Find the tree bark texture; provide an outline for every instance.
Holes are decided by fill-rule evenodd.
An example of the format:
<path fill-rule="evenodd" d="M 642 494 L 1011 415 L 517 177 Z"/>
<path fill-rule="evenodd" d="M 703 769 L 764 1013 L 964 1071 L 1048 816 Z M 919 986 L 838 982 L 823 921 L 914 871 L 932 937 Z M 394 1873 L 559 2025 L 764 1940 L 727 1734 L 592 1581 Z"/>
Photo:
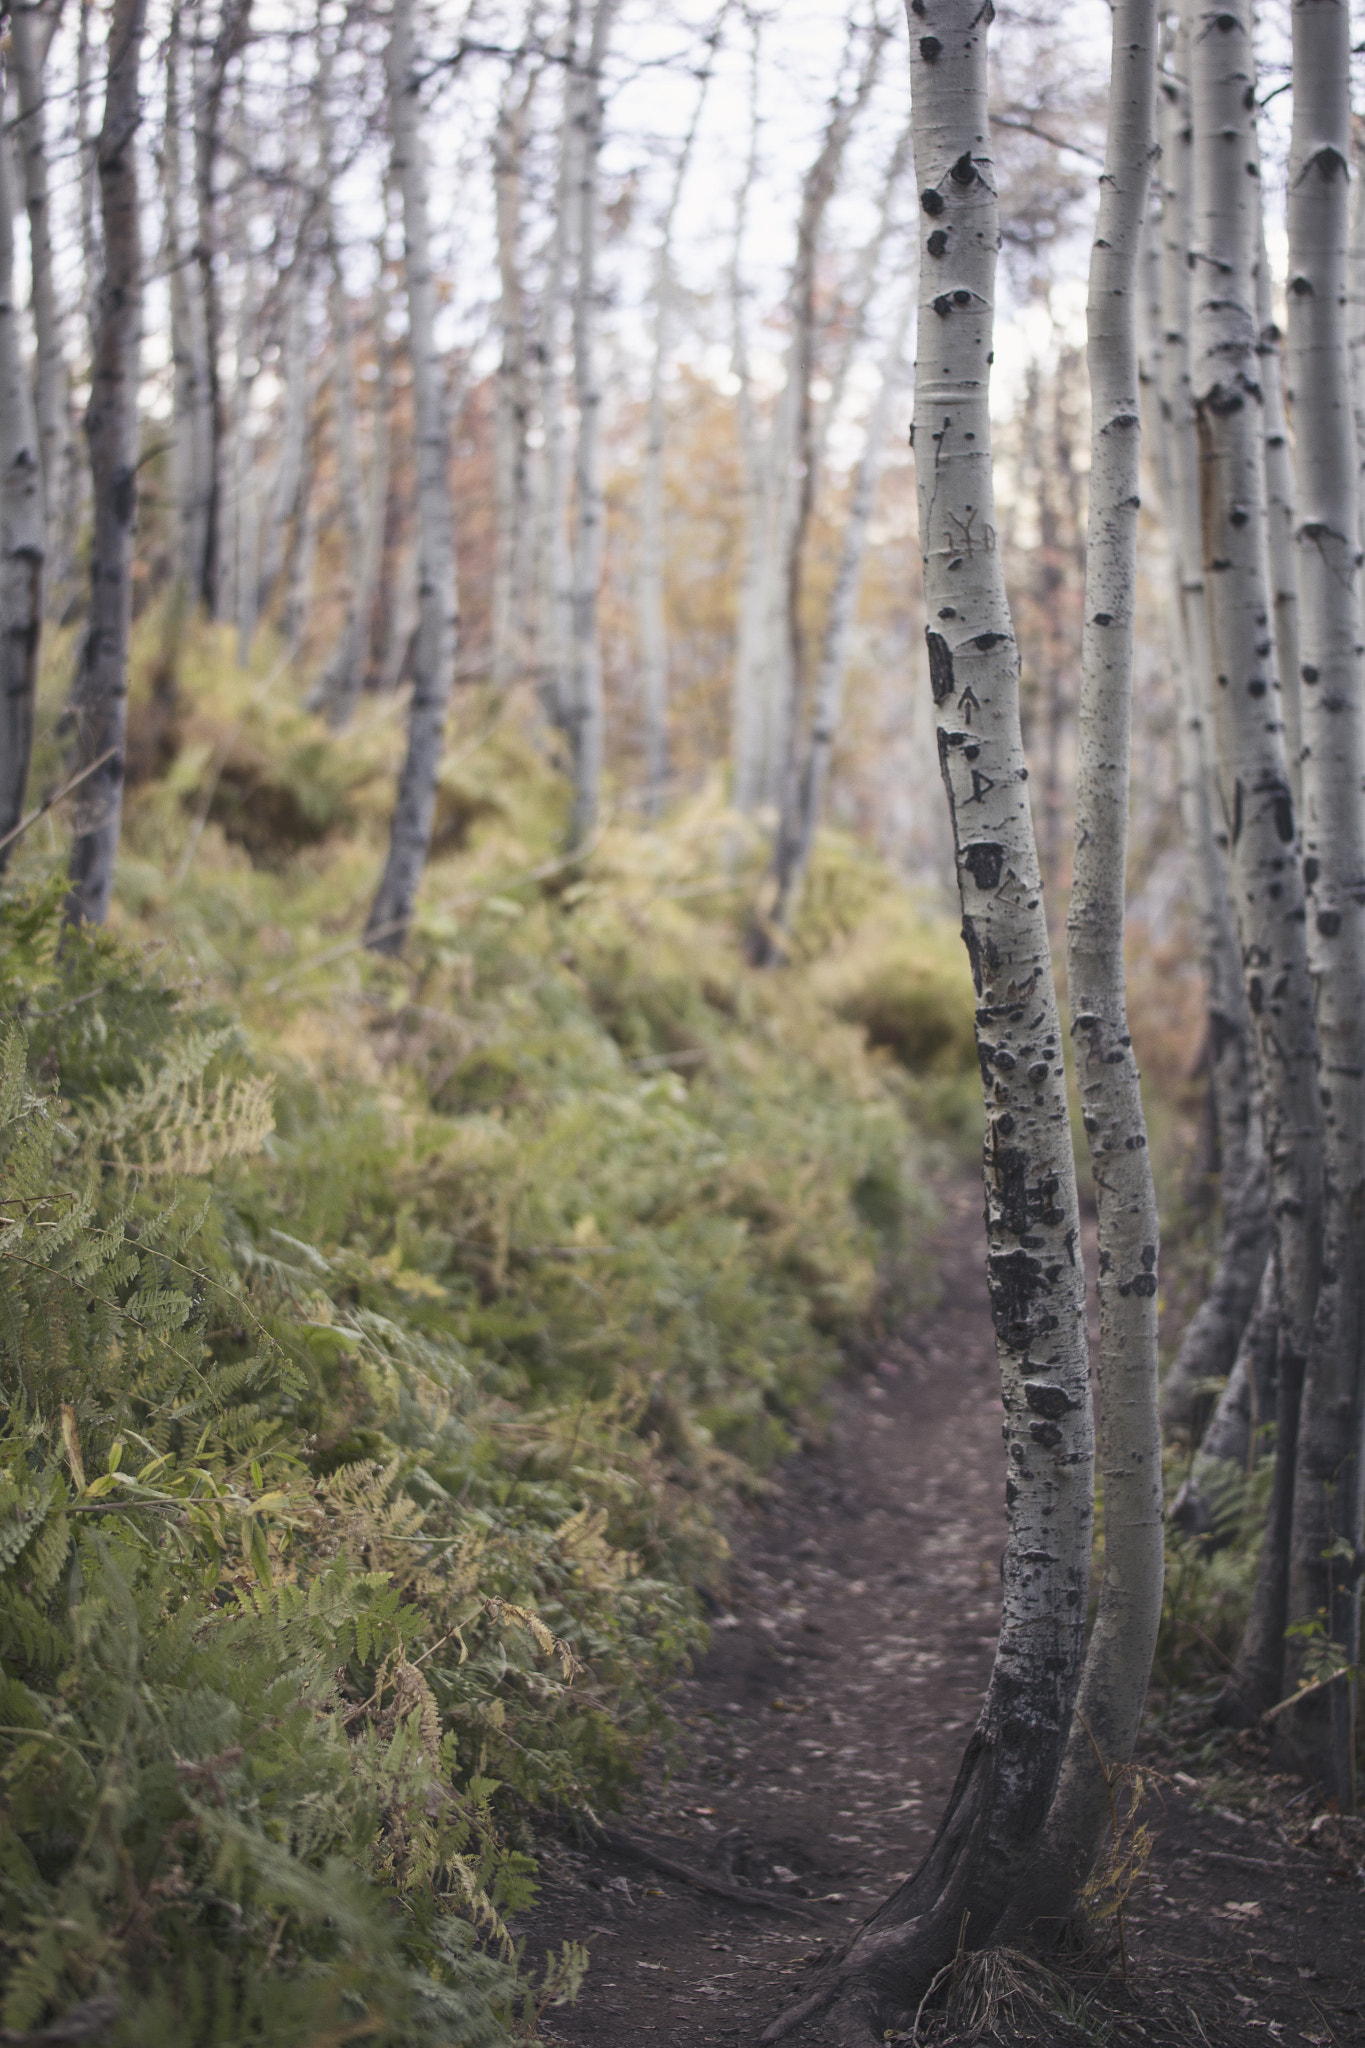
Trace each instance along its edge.
<path fill-rule="evenodd" d="M 1100 1462 L 1104 1500 L 1104 1566 L 1096 1613 L 1059 1781 L 1020 1924 L 1067 1915 L 1111 1820 L 1112 1780 L 1129 1762 L 1141 1717 L 1161 1613 L 1164 1556 L 1157 1374 L 1158 1219 L 1140 1084 L 1127 1016 L 1124 944 L 1140 469 L 1138 335 L 1142 232 L 1154 155 L 1158 0 L 1115 0 L 1106 152 L 1090 271 L 1087 321 L 1092 423 L 1073 878 L 1067 926 L 1068 993 L 1079 1090 L 1098 1208 Z"/>
<path fill-rule="evenodd" d="M 30 242 L 35 401 L 46 536 L 45 544 L 49 583 L 65 583 L 64 566 L 59 562 L 61 533 L 61 487 L 68 458 L 68 380 L 54 277 L 49 188 L 44 37 L 36 5 L 15 5 L 10 16 L 13 71 L 20 111 L 19 140 Z"/>
<path fill-rule="evenodd" d="M 39 427 L 21 341 L 14 283 L 14 175 L 8 134 L 0 133 L 0 836 L 11 831 L 22 817 L 32 749 L 42 614 L 45 527 Z M 7 863 L 10 848 L 0 848 L 0 872 Z"/>
<path fill-rule="evenodd" d="M 261 544 L 256 603 L 258 614 L 265 615 L 274 599 L 284 569 L 291 527 L 300 515 L 300 496 L 306 467 L 305 450 L 313 385 L 310 363 L 308 306 L 312 276 L 312 251 L 308 242 L 310 219 L 306 214 L 299 226 L 294 252 L 282 285 L 284 304 L 282 335 L 284 390 L 277 456 L 270 484 L 265 529 Z"/>
<path fill-rule="evenodd" d="M 1192 293 L 1192 380 L 1200 447 L 1203 560 L 1209 596 L 1218 796 L 1226 829 L 1246 993 L 1259 1053 L 1270 1209 L 1280 1292 L 1279 1376 L 1276 1491 L 1251 1615 L 1221 1706 L 1230 1718 L 1254 1714 L 1278 1698 L 1283 1668 L 1287 1558 L 1279 1532 L 1288 1528 L 1301 1385 L 1318 1286 L 1321 1240 L 1321 1126 L 1316 1077 L 1316 1043 L 1304 928 L 1305 906 L 1277 676 L 1268 569 L 1265 438 L 1254 286 L 1260 239 L 1260 189 L 1255 130 L 1255 61 L 1249 0 L 1210 10 L 1189 0 L 1193 132 Z"/>
<path fill-rule="evenodd" d="M 764 739 L 762 655 L 771 557 L 770 480 L 772 473 L 759 427 L 748 348 L 742 268 L 749 203 L 757 172 L 758 96 L 761 19 L 755 15 L 750 26 L 753 39 L 750 70 L 749 139 L 745 170 L 737 196 L 728 288 L 731 329 L 731 368 L 737 384 L 736 403 L 741 459 L 743 557 L 738 588 L 735 656 L 731 684 L 731 802 L 740 813 L 751 814 L 760 800 Z"/>
<path fill-rule="evenodd" d="M 222 0 L 216 32 L 207 50 L 203 67 L 195 65 L 194 173 L 197 208 L 197 233 L 194 253 L 199 272 L 205 327 L 210 434 L 210 464 L 204 558 L 199 573 L 199 595 L 210 616 L 219 617 L 223 598 L 222 556 L 227 535 L 224 500 L 226 495 L 223 456 L 226 422 L 221 383 L 222 312 L 218 256 L 219 230 L 217 188 L 217 168 L 221 145 L 221 116 L 228 71 L 248 39 L 252 0 Z"/>
<path fill-rule="evenodd" d="M 596 0 L 583 72 L 575 205 L 578 257 L 572 313 L 574 377 L 578 422 L 575 456 L 575 517 L 572 577 L 570 707 L 574 794 L 570 841 L 574 850 L 585 845 L 596 828 L 600 803 L 605 734 L 602 661 L 598 607 L 606 511 L 600 468 L 601 377 L 597 343 L 599 304 L 597 261 L 600 165 L 604 126 L 603 67 L 619 0 Z"/>
<path fill-rule="evenodd" d="M 164 207 L 164 246 L 170 298 L 173 369 L 174 485 L 177 509 L 177 576 L 185 593 L 197 605 L 202 602 L 213 490 L 213 404 L 202 276 L 198 261 L 183 239 L 182 208 L 183 191 L 181 90 L 182 74 L 182 7 L 172 12 L 166 58 L 165 115 L 161 163 Z"/>
<path fill-rule="evenodd" d="M 1281 334 L 1274 315 L 1272 284 L 1262 215 L 1256 270 L 1256 302 L 1260 360 L 1260 377 L 1264 408 L 1269 552 L 1273 621 L 1288 770 L 1297 815 L 1301 807 L 1300 761 L 1301 749 L 1299 630 L 1300 591 L 1296 542 L 1294 461 L 1291 452 L 1285 402 Z"/>
<path fill-rule="evenodd" d="M 931 681 L 975 996 L 977 1040 L 984 1095 L 987 1269 L 1005 1409 L 1007 1527 L 999 1646 L 989 1690 L 936 1839 L 920 1868 L 856 1933 L 807 1998 L 767 2030 L 772 2042 L 828 2004 L 841 2040 L 868 2044 L 918 1997 L 964 1936 L 971 1947 L 989 1944 L 1038 1851 L 1064 1750 L 1081 1668 L 1091 1544 L 1093 1442 L 1078 1214 L 1062 1045 L 1019 726 L 1019 660 L 1007 601 L 994 519 L 989 402 L 998 217 L 987 98 L 986 17 L 973 0 L 913 0 L 910 19 L 915 158 L 923 227 L 914 428 Z"/>
<path fill-rule="evenodd" d="M 503 690 L 527 662 L 531 510 L 528 435 L 531 411 L 526 302 L 522 265 L 522 227 L 524 168 L 533 97 L 541 75 L 536 69 L 525 74 L 521 62 L 514 64 L 500 101 L 493 139 L 493 176 L 498 257 L 500 353 L 495 393 L 495 547 L 492 618 L 494 686 Z"/>
<path fill-rule="evenodd" d="M 1213 811 L 1212 677 L 1199 496 L 1199 452 L 1191 382 L 1189 267 L 1192 149 L 1188 85 L 1188 38 L 1177 28 L 1173 67 L 1161 79 L 1157 111 L 1162 153 L 1160 360 L 1160 431 L 1155 438 L 1175 585 L 1175 666 L 1180 819 L 1205 981 L 1206 1023 L 1205 1051 L 1218 1137 L 1223 1230 L 1215 1272 L 1202 1302 L 1186 1331 L 1161 1393 L 1165 1430 L 1196 1440 L 1214 1398 L 1203 1389 L 1230 1374 L 1266 1265 L 1270 1239 L 1261 1124 L 1254 1083 L 1255 1057 L 1228 881 L 1228 836 Z"/>
<path fill-rule="evenodd" d="M 1365 753 L 1358 525 L 1348 315 L 1350 208 L 1350 27 L 1347 0 L 1294 0 L 1292 11 L 1294 105 L 1289 172 L 1288 356 L 1295 398 L 1303 752 L 1303 841 L 1309 965 L 1315 992 L 1323 1131 L 1323 1270 L 1303 1387 L 1295 1476 L 1288 1605 L 1290 1628 L 1320 1627 L 1340 1667 L 1358 1662 L 1365 1348 Z M 1346 1807 L 1354 1798 L 1354 1680 L 1343 1678 L 1290 1707 L 1276 1726 L 1294 1761 Z M 1291 1637 L 1286 1673 L 1291 1684 L 1305 1671 L 1306 1638 Z"/>
<path fill-rule="evenodd" d="M 108 73 L 103 121 L 96 147 L 105 269 L 99 297 L 98 336 L 86 424 L 94 500 L 90 608 L 74 696 L 78 766 L 109 756 L 81 785 L 76 798 L 67 921 L 103 923 L 109 907 L 120 830 L 123 787 L 137 482 L 139 353 L 143 278 L 135 140 L 141 116 L 139 69 L 146 0 L 114 0 L 108 31 Z"/>
<path fill-rule="evenodd" d="M 680 150 L 660 230 L 655 276 L 654 343 L 647 408 L 645 450 L 641 495 L 641 526 L 636 580 L 640 647 L 640 687 L 645 729 L 645 794 L 647 815 L 657 816 L 662 807 L 669 776 L 669 684 L 665 586 L 664 462 L 667 425 L 665 387 L 671 341 L 673 292 L 672 255 L 673 228 L 710 83 L 711 67 L 709 60 L 700 77 L 692 118 Z M 722 23 L 717 22 L 709 47 L 712 59 Z"/>
<path fill-rule="evenodd" d="M 543 447 L 535 509 L 535 568 L 537 659 L 542 707 L 551 724 L 566 735 L 572 733 L 571 662 L 573 569 L 569 535 L 570 462 L 560 369 L 560 351 L 567 279 L 574 259 L 576 214 L 572 201 L 578 185 L 578 159 L 582 144 L 581 102 L 582 70 L 579 54 L 580 0 L 568 0 L 561 49 L 564 77 L 553 224 L 537 324 L 536 354 Z"/>
<path fill-rule="evenodd" d="M 399 783 L 386 865 L 366 926 L 366 942 L 374 950 L 396 954 L 402 949 L 430 844 L 447 708 L 454 675 L 458 633 L 458 602 L 453 505 L 450 486 L 445 367 L 435 342 L 436 286 L 431 263 L 426 169 L 419 120 L 413 0 L 395 0 L 386 60 L 393 138 L 393 172 L 402 198 L 417 479 L 419 611 L 406 756 Z"/>
<path fill-rule="evenodd" d="M 369 472 L 364 505 L 362 538 L 356 580 L 348 592 L 346 617 L 341 641 L 321 690 L 329 721 L 337 730 L 349 723 L 369 671 L 376 604 L 379 596 L 386 531 L 391 466 L 393 386 L 392 352 L 387 335 L 387 295 L 382 284 L 383 250 L 379 252 L 380 281 L 376 287 L 376 315 L 373 326 L 377 376 L 373 389 L 373 421 Z"/>
<path fill-rule="evenodd" d="M 879 386 L 850 493 L 839 564 L 830 601 L 813 701 L 811 727 L 799 776 L 789 785 L 790 796 L 779 820 L 774 853 L 774 896 L 770 922 L 778 934 L 789 932 L 813 849 L 842 709 L 845 679 L 854 631 L 871 520 L 875 508 L 894 403 L 904 382 L 904 355 L 915 306 L 914 290 L 906 294 L 882 362 Z"/>

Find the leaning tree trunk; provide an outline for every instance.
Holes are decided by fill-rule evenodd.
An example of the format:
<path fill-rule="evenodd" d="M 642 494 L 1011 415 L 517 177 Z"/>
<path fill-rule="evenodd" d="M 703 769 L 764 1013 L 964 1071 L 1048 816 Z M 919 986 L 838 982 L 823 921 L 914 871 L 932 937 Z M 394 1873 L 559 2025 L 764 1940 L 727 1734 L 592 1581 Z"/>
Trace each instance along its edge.
<path fill-rule="evenodd" d="M 1163 1581 L 1162 1474 L 1157 1389 L 1157 1211 L 1137 1067 L 1128 1023 L 1123 948 L 1136 599 L 1140 460 L 1138 336 L 1141 243 L 1155 139 L 1155 82 L 1159 0 L 1115 0 L 1106 156 L 1090 270 L 1087 322 L 1092 425 L 1077 770 L 1074 871 L 1067 927 L 1068 994 L 1082 1111 L 1097 1198 L 1100 1341 L 1097 1361 L 1104 1502 L 1104 1566 L 1096 1613 L 1063 1765 L 1027 1897 L 1010 1917 L 1015 1925 L 1054 1926 L 1069 1913 L 1111 1817 L 1112 1783 L 1129 1761 L 1138 1730 L 1160 1621 Z"/>
<path fill-rule="evenodd" d="M 135 138 L 141 115 L 139 68 L 146 0 L 114 0 L 108 31 L 108 73 L 103 123 L 96 145 L 104 255 L 87 427 L 94 499 L 90 609 L 73 700 L 80 768 L 103 761 L 83 782 L 75 802 L 75 825 L 66 913 L 68 922 L 103 923 L 109 906 L 121 823 L 137 481 L 139 349 L 143 283 Z"/>
<path fill-rule="evenodd" d="M 0 131 L 0 872 L 6 866 L 10 848 L 2 841 L 21 821 L 31 756 L 41 627 L 45 531 L 39 427 L 21 341 L 14 289 L 14 184 L 8 135 Z"/>
<path fill-rule="evenodd" d="M 987 98 L 986 17 L 974 0 L 913 0 L 912 71 L 916 172 L 924 218 L 914 428 L 932 691 L 938 714 L 937 743 L 951 817 L 967 947 L 976 991 L 977 1044 L 984 1089 L 987 1267 L 1005 1407 L 1007 1529 L 1000 1640 L 991 1683 L 938 1834 L 922 1865 L 821 1973 L 811 1995 L 766 2031 L 770 2042 L 829 2005 L 842 2041 L 871 2044 L 959 1947 L 987 1945 L 1027 1879 L 1057 1782 L 1081 1670 L 1091 1543 L 1093 1448 L 1080 1236 L 1062 1046 L 1019 724 L 1019 662 L 1003 579 L 994 513 L 989 395 L 998 217 Z"/>
<path fill-rule="evenodd" d="M 10 17 L 13 68 L 21 117 L 19 133 L 30 247 L 36 417 L 40 455 L 49 584 L 64 585 L 66 565 L 59 562 L 60 532 L 60 485 L 68 459 L 68 388 L 53 265 L 46 116 L 46 84 L 43 35 L 35 5 L 23 4 L 13 7 Z"/>
<path fill-rule="evenodd" d="M 1269 1200 L 1280 1294 L 1275 1482 L 1251 1615 L 1219 1707 L 1225 1718 L 1244 1720 L 1279 1698 L 1283 1670 L 1289 1527 L 1301 1386 L 1318 1286 L 1321 1243 L 1321 1122 L 1317 1097 L 1316 1044 L 1304 929 L 1305 904 L 1279 700 L 1268 575 L 1264 427 L 1255 290 L 1261 223 L 1255 128 L 1255 64 L 1250 0 L 1229 0 L 1216 15 L 1206 16 L 1189 0 L 1193 137 L 1192 280 L 1192 380 L 1200 449 L 1204 571 L 1209 592 L 1217 787 L 1230 845 L 1229 858 L 1246 989 L 1259 1054 Z"/>
<path fill-rule="evenodd" d="M 570 710 L 574 789 L 570 844 L 575 850 L 585 845 L 597 825 L 605 740 L 602 659 L 598 606 L 606 511 L 599 452 L 602 393 L 597 349 L 598 289 L 596 264 L 601 150 L 604 137 L 602 71 L 618 0 L 597 0 L 581 89 L 581 121 L 576 202 L 578 265 L 573 302 L 573 356 L 578 425 L 575 459 L 576 507 L 572 575 Z"/>
<path fill-rule="evenodd" d="M 1180 813 L 1190 891 L 1204 970 L 1206 1011 L 1205 1054 L 1218 1137 L 1223 1231 L 1215 1271 L 1161 1390 L 1165 1430 L 1196 1440 L 1212 1403 L 1204 1388 L 1230 1375 L 1265 1270 L 1270 1239 L 1259 1109 L 1254 1099 L 1254 1051 L 1227 874 L 1226 835 L 1215 831 L 1211 777 L 1212 674 L 1199 507 L 1199 454 L 1191 384 L 1189 267 L 1192 146 L 1187 82 L 1187 38 L 1177 29 L 1173 71 L 1162 76 L 1159 103 L 1162 175 L 1159 336 L 1160 429 L 1156 443 L 1175 588 L 1173 631 L 1177 696 L 1177 748 Z"/>
<path fill-rule="evenodd" d="M 199 594 L 211 618 L 219 616 L 224 593 L 222 557 L 227 536 L 224 519 L 225 480 L 223 458 L 226 423 L 221 383 L 222 303 L 218 258 L 219 230 L 217 168 L 221 145 L 220 120 L 229 67 L 245 46 L 249 31 L 252 0 L 222 0 L 216 34 L 208 47 L 204 67 L 195 66 L 194 164 L 197 207 L 197 235 L 194 253 L 199 272 L 205 323 L 210 435 L 210 470 L 207 488 L 207 525 L 204 556 L 199 575 Z"/>
<path fill-rule="evenodd" d="M 270 486 L 266 524 L 261 546 L 256 601 L 257 614 L 264 616 L 276 594 L 284 567 L 291 524 L 299 514 L 312 382 L 309 349 L 308 305 L 312 272 L 310 241 L 311 213 L 306 213 L 299 225 L 294 252 L 282 287 L 285 301 L 282 328 L 284 390 L 277 455 Z"/>
<path fill-rule="evenodd" d="M 450 483 L 445 367 L 435 341 L 436 289 L 431 263 L 426 166 L 420 131 L 413 0 L 394 0 L 386 63 L 393 136 L 393 170 L 403 203 L 406 281 L 416 455 L 419 567 L 419 618 L 406 756 L 399 782 L 386 867 L 366 925 L 366 943 L 374 950 L 396 955 L 402 949 L 430 844 L 447 708 L 454 675 L 459 621 L 453 504 Z"/>
<path fill-rule="evenodd" d="M 745 171 L 737 194 L 728 290 L 731 331 L 731 371 L 737 385 L 736 406 L 741 462 L 740 516 L 742 561 L 738 585 L 734 664 L 731 681 L 730 759 L 732 804 L 742 813 L 751 813 L 759 802 L 764 743 L 761 655 L 771 561 L 770 467 L 760 433 L 749 357 L 742 277 L 743 248 L 750 200 L 757 173 L 759 68 L 761 17 L 755 16 L 750 24 L 753 38 L 750 68 L 749 140 Z"/>
<path fill-rule="evenodd" d="M 1294 0 L 1292 11 L 1294 106 L 1289 172 L 1289 355 L 1294 397 L 1302 692 L 1304 873 L 1308 900 L 1308 953 L 1316 1000 L 1323 1133 L 1323 1229 L 1322 1274 L 1300 1412 L 1289 1567 L 1289 1682 L 1306 1675 L 1304 1628 L 1320 1627 L 1342 1677 L 1299 1700 L 1278 1720 L 1293 1762 L 1346 1808 L 1354 1804 L 1354 1665 L 1358 1662 L 1362 1524 L 1362 1421 L 1365 1417 L 1365 767 L 1362 699 L 1360 569 L 1348 320 L 1351 106 L 1348 0 Z"/>
<path fill-rule="evenodd" d="M 775 843 L 771 951 L 781 953 L 794 916 L 813 848 L 841 714 L 845 679 L 862 580 L 870 525 L 878 491 L 893 405 L 904 376 L 904 353 L 915 304 L 914 290 L 906 295 L 882 364 L 881 378 L 850 495 L 840 560 L 831 597 L 814 697 L 810 733 L 800 773 L 789 786 L 789 799 L 780 818 Z"/>

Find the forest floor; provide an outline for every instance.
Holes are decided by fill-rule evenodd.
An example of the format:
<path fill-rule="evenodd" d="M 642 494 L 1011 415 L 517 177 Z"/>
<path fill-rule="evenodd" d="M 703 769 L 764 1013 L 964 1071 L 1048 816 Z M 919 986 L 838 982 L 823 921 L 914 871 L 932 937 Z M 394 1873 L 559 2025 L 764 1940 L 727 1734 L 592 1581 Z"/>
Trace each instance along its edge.
<path fill-rule="evenodd" d="M 565 1939 L 586 1944 L 592 1965 L 576 2004 L 547 2013 L 543 2037 L 580 2048 L 698 2048 L 757 2040 L 767 2021 L 799 1995 L 810 1961 L 843 1936 L 914 1866 L 932 1838 L 991 1669 L 998 1617 L 1002 1415 L 981 1257 L 978 1188 L 952 1186 L 933 1245 L 940 1299 L 910 1320 L 871 1373 L 849 1376 L 834 1393 L 827 1437 L 788 1463 L 775 1494 L 731 1527 L 730 1609 L 716 1618 L 710 1651 L 671 1694 L 673 1726 L 632 1809 L 603 1849 L 547 1848 L 539 1906 L 516 1923 L 530 1958 Z M 1095 1950 L 1061 1961 L 1045 2009 L 1017 2004 L 998 2015 L 995 2040 L 1047 2048 L 1083 2042 L 1233 2048 L 1279 2042 L 1338 2048 L 1365 2043 L 1365 1824 L 1325 1815 L 1293 1777 L 1273 1773 L 1251 1737 L 1210 1745 L 1186 1708 L 1184 1724 L 1156 1713 L 1143 1747 L 1151 1853 L 1126 1898 L 1126 1979 L 1111 1917 Z M 756 1892 L 753 1905 L 702 1891 L 659 1863 L 690 1867 L 721 1887 Z M 921 2040 L 968 2039 L 925 2012 Z M 658 1861 L 645 1863 L 627 1844 L 643 1844 Z"/>

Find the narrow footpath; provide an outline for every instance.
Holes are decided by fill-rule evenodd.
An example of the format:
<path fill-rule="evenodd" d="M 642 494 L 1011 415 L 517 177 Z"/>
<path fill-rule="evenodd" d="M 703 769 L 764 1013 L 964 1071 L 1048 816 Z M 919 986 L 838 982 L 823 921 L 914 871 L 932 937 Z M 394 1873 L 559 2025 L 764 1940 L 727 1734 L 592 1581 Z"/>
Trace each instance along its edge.
<path fill-rule="evenodd" d="M 549 1849 L 539 1907 L 517 1923 L 530 1959 L 566 1939 L 585 1943 L 593 1961 L 578 2003 L 546 2014 L 542 2037 L 578 2048 L 698 2048 L 757 2040 L 765 2024 L 798 1994 L 811 1960 L 863 1919 L 928 1848 L 991 1670 L 999 1612 L 998 1561 L 1003 1532 L 1000 1403 L 982 1261 L 979 1188 L 950 1188 L 933 1246 L 940 1298 L 889 1345 L 873 1372 L 848 1378 L 836 1392 L 827 1442 L 788 1464 L 777 1496 L 734 1528 L 729 1610 L 715 1618 L 711 1650 L 671 1696 L 677 1735 L 604 1850 Z M 1065 1968 L 1073 2018 L 1001 2020 L 997 2038 L 1011 2043 L 1150 2042 L 1222 2048 L 1304 2041 L 1316 2048 L 1365 2048 L 1365 1824 L 1320 1817 L 1289 1781 L 1250 1776 L 1245 1784 L 1180 1773 L 1156 1753 L 1149 1759 L 1160 1781 L 1147 1815 L 1156 1844 L 1124 1914 L 1129 1976 L 1125 1985 L 1114 1944 Z M 754 1904 L 700 1890 L 667 1865 L 698 1872 L 724 1890 L 757 1893 Z"/>

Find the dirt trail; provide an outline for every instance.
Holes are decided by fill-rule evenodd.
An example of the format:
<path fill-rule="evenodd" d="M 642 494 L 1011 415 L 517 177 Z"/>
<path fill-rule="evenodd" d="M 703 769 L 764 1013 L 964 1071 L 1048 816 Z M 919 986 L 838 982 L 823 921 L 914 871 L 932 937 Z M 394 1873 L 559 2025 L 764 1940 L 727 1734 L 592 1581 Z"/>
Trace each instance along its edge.
<path fill-rule="evenodd" d="M 888 1347 L 876 1371 L 838 1389 L 828 1443 L 790 1463 L 778 1499 L 733 1530 L 732 1611 L 717 1617 L 710 1653 L 672 1695 L 679 1737 L 671 1776 L 658 1766 L 623 1826 L 662 1855 L 795 1909 L 804 1919 L 712 1897 L 626 1853 L 550 1851 L 539 1909 L 518 1924 L 531 1954 L 569 1938 L 588 1945 L 593 1965 L 577 2005 L 547 2015 L 548 2037 L 587 2048 L 693 2047 L 752 2040 L 801 1986 L 808 1958 L 857 1924 L 924 1852 L 946 1799 L 991 1669 L 999 1607 L 1001 1410 L 982 1266 L 978 1189 L 949 1189 L 933 1249 L 942 1298 Z M 1167 1783 L 1154 1819 L 1159 1841 L 1127 1916 L 1132 1990 L 1105 1967 L 1074 1979 L 1075 1996 L 1093 1995 L 1096 2031 L 1003 2029 L 1007 2041 L 1153 2041 L 1219 2048 L 1300 2040 L 1330 2048 L 1365 2043 L 1365 1909 L 1355 1865 L 1365 1859 L 1365 1837 L 1323 1840 L 1328 1856 L 1290 1847 L 1282 1820 L 1211 1809 L 1196 1787 Z"/>

